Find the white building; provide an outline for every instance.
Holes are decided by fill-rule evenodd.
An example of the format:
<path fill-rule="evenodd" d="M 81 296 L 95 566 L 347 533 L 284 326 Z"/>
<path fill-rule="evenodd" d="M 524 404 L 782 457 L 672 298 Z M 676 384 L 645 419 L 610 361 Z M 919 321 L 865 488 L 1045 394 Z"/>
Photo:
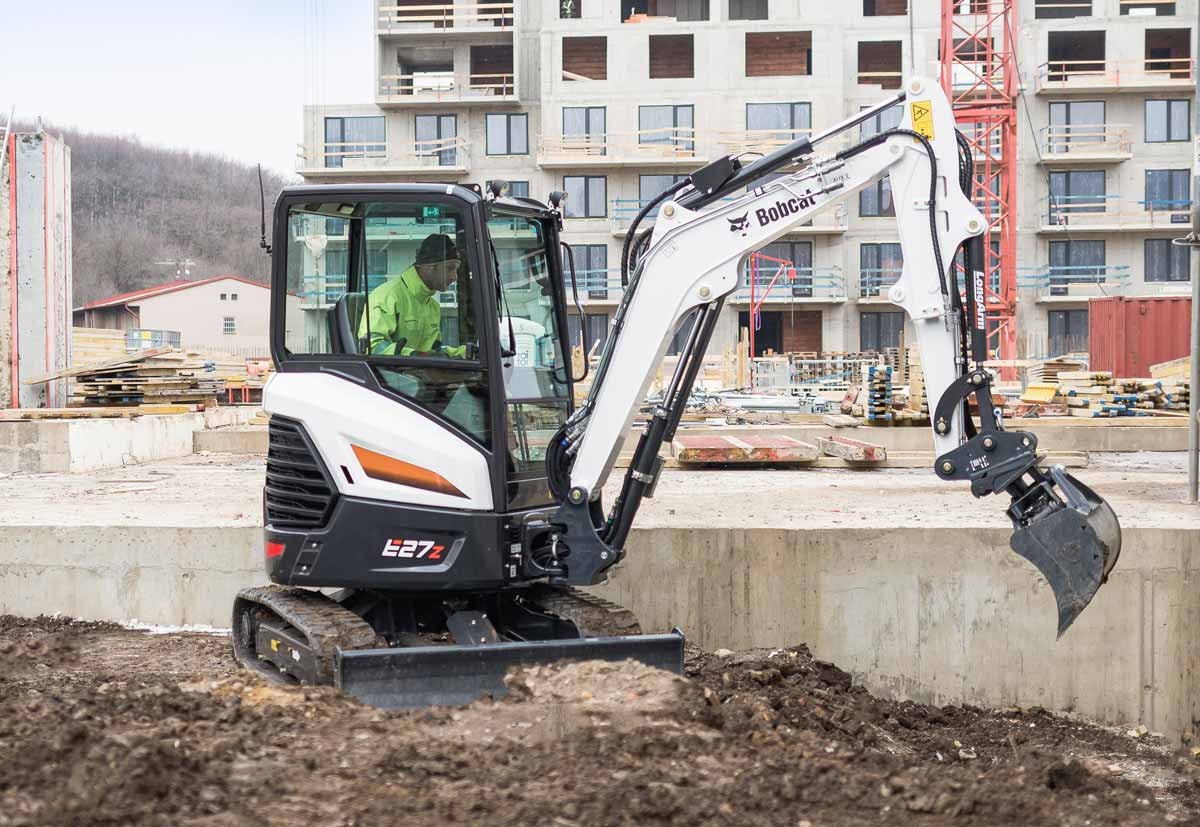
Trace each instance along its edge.
<path fill-rule="evenodd" d="M 135 328 L 179 332 L 182 346 L 226 351 L 246 355 L 266 355 L 268 351 L 270 304 L 270 286 L 233 275 L 224 275 L 196 281 L 179 280 L 90 302 L 74 310 L 74 326 L 113 329 Z"/>
<path fill-rule="evenodd" d="M 639 207 L 671 182 L 720 154 L 768 151 L 813 128 L 833 123 L 890 93 L 913 70 L 936 76 L 941 4 L 932 0 L 906 0 L 866 0 L 850 5 L 779 0 L 529 0 L 435 4 L 427 0 L 377 0 L 372 43 L 376 56 L 376 97 L 372 104 L 306 107 L 302 175 L 309 181 L 509 181 L 514 193 L 540 197 L 558 188 L 570 193 L 565 235 L 586 278 L 586 320 L 593 339 L 604 333 L 621 293 L 617 269 L 623 233 Z M 1196 0 L 1021 0 L 1017 39 L 1025 103 L 1019 108 L 1020 348 L 1030 356 L 1086 347 L 1086 296 L 1101 292 L 1152 293 L 1186 290 L 1186 255 L 1164 246 L 1189 208 Z M 900 270 L 899 248 L 885 182 L 763 250 L 796 266 L 798 279 L 771 290 L 755 340 L 759 351 L 856 351 L 897 345 L 904 316 L 884 295 Z M 749 322 L 749 284 L 728 300 L 712 347 L 728 346 Z"/>

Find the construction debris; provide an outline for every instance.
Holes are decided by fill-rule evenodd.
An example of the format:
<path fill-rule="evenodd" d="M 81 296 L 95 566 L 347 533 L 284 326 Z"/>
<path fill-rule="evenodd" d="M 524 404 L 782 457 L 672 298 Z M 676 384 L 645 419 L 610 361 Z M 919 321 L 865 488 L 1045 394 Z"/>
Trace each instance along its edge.
<path fill-rule="evenodd" d="M 783 435 L 745 435 L 736 437 L 716 435 L 678 435 L 672 445 L 676 461 L 682 464 L 781 463 L 807 462 L 817 459 L 821 453 L 816 445 Z"/>
<path fill-rule="evenodd" d="M 825 455 L 831 456 L 854 462 L 881 462 L 887 460 L 887 453 L 884 446 L 868 442 L 837 436 L 826 438 L 817 438 L 817 444 Z"/>

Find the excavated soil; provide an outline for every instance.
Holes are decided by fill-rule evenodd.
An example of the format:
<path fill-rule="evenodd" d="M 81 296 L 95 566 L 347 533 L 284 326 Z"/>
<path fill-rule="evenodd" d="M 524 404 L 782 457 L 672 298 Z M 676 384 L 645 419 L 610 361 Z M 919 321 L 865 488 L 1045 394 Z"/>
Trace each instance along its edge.
<path fill-rule="evenodd" d="M 853 685 L 848 673 L 813 658 L 804 646 L 775 651 L 689 653 L 687 680 L 632 664 L 589 663 L 531 669 L 509 678 L 510 696 L 457 709 L 392 714 L 364 707 L 330 689 L 284 689 L 266 685 L 234 667 L 223 637 L 188 634 L 157 635 L 104 625 L 0 617 L 0 825 L 183 825 L 187 827 L 250 825 L 789 825 L 1101 825 L 1200 824 L 1200 768 L 1188 752 L 1175 752 L 1156 736 L 1101 728 L 1034 709 L 941 708 L 882 700 Z"/>

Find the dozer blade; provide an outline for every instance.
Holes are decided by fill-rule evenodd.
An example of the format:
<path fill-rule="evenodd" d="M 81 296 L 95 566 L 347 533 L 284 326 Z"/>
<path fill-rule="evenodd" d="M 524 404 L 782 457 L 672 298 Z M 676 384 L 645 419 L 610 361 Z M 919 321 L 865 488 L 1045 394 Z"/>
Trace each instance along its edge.
<path fill-rule="evenodd" d="M 1054 593 L 1058 609 L 1058 638 L 1067 630 L 1106 581 L 1119 556 L 1121 547 L 1121 531 L 1116 515 L 1106 501 L 1058 465 L 1049 470 L 1055 496 L 1048 497 L 1044 506 L 1022 527 L 1018 527 L 1009 542 L 1014 551 L 1034 564 L 1048 581 Z"/>
<path fill-rule="evenodd" d="M 335 676 L 337 686 L 366 704 L 389 709 L 400 709 L 467 704 L 485 696 L 499 697 L 506 693 L 504 676 L 511 667 L 541 665 L 561 661 L 603 660 L 614 661 L 633 659 L 648 665 L 676 673 L 682 673 L 684 636 L 677 631 L 668 634 L 465 645 L 408 647 L 344 651 L 338 652 Z"/>

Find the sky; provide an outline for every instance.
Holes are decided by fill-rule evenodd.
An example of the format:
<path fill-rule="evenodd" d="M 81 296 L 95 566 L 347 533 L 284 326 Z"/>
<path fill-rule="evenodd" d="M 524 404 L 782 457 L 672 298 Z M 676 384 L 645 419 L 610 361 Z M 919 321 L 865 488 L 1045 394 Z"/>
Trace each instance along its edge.
<path fill-rule="evenodd" d="M 0 125 L 14 104 L 18 123 L 40 116 L 45 122 L 97 132 L 133 135 L 150 144 L 221 154 L 288 174 L 294 172 L 304 104 L 371 103 L 374 52 L 370 0 L 207 0 L 189 3 L 178 0 L 0 0 L 0 52 Z"/>

